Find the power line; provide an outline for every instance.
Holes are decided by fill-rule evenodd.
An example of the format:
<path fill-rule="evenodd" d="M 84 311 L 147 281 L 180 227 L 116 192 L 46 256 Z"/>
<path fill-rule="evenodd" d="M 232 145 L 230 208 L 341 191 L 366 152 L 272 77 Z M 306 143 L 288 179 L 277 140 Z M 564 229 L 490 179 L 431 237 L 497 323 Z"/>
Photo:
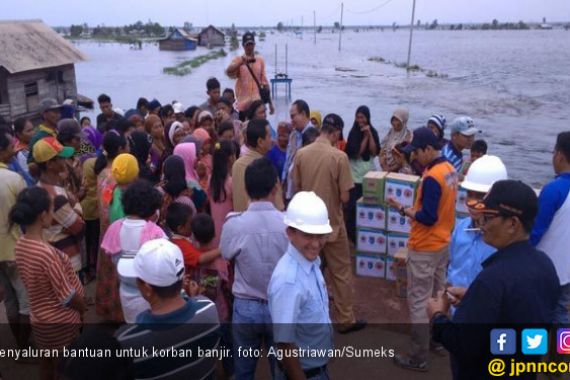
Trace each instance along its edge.
<path fill-rule="evenodd" d="M 371 9 L 364 11 L 355 11 L 348 9 L 346 9 L 347 12 L 355 14 L 366 14 L 374 12 L 382 8 L 392 2 L 394 0 L 388 0 L 383 3 Z"/>

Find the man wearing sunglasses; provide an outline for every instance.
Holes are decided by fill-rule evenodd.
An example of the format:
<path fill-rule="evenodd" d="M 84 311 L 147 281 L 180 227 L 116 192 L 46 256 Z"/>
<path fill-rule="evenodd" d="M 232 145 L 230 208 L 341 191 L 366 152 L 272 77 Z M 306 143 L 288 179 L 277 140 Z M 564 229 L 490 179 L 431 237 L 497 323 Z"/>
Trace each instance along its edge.
<path fill-rule="evenodd" d="M 545 325 L 551 323 L 559 292 L 559 281 L 553 263 L 543 252 L 536 249 L 531 245 L 529 238 L 538 210 L 537 196 L 529 186 L 519 181 L 511 180 L 502 180 L 494 183 L 491 189 L 483 200 L 468 203 L 472 215 L 477 215 L 485 243 L 498 250 L 482 263 L 483 269 L 466 291 L 457 289 L 451 297 L 457 309 L 451 320 L 448 315 L 450 299 L 447 294 L 440 293 L 437 298 L 431 299 L 428 303 L 427 313 L 433 326 L 432 331 L 433 339 L 442 343 L 451 354 L 454 362 L 454 378 L 488 378 L 487 365 L 490 359 L 489 346 L 489 329 L 494 326 L 511 327 L 518 325 Z M 516 360 L 529 360 L 527 356 L 517 356 Z"/>

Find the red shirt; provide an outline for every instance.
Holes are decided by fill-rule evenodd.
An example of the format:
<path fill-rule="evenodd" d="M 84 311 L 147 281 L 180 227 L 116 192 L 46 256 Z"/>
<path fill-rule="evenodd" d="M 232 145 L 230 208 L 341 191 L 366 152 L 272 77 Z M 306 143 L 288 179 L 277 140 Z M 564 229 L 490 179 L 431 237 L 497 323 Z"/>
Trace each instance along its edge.
<path fill-rule="evenodd" d="M 200 251 L 194 247 L 188 238 L 181 237 L 181 236 L 176 235 L 171 238 L 171 242 L 176 245 L 181 249 L 183 255 L 184 263 L 188 273 L 190 274 L 198 267 L 200 255 L 201 255 Z"/>

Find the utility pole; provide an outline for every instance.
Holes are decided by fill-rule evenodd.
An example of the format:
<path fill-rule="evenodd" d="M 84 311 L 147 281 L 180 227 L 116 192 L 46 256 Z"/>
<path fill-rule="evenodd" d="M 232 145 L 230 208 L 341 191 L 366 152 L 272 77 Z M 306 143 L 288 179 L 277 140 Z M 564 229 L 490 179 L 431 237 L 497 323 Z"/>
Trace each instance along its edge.
<path fill-rule="evenodd" d="M 339 45 L 338 50 L 341 51 L 341 39 L 342 35 L 343 17 L 343 3 L 341 3 L 341 15 L 340 22 L 339 39 Z"/>
<path fill-rule="evenodd" d="M 412 43 L 412 39 L 414 26 L 415 12 L 415 8 L 416 0 L 413 0 L 413 5 L 411 21 L 410 30 L 409 45 L 408 49 L 407 66 L 406 65 L 407 70 L 409 69 L 410 65 L 411 53 Z"/>
<path fill-rule="evenodd" d="M 316 26 L 316 11 L 313 11 L 314 21 L 314 43 L 316 46 L 316 35 L 317 31 Z"/>

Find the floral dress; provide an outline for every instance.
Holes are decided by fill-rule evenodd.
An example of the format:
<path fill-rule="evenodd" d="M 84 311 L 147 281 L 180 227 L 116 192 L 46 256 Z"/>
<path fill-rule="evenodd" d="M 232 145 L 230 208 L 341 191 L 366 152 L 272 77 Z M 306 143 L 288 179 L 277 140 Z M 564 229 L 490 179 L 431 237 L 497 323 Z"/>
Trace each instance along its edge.
<path fill-rule="evenodd" d="M 116 267 L 113 263 L 111 257 L 107 255 L 100 249 L 98 254 L 97 267 L 96 293 L 95 297 L 96 309 L 96 313 L 108 321 L 119 322 L 123 322 L 124 320 L 119 293 L 119 281 Z M 100 224 L 100 238 L 102 239 L 110 224 L 109 219 L 109 209 L 111 201 L 109 194 L 111 195 L 116 184 L 109 168 L 105 168 L 99 175 L 97 179 L 97 197 L 99 202 Z"/>

